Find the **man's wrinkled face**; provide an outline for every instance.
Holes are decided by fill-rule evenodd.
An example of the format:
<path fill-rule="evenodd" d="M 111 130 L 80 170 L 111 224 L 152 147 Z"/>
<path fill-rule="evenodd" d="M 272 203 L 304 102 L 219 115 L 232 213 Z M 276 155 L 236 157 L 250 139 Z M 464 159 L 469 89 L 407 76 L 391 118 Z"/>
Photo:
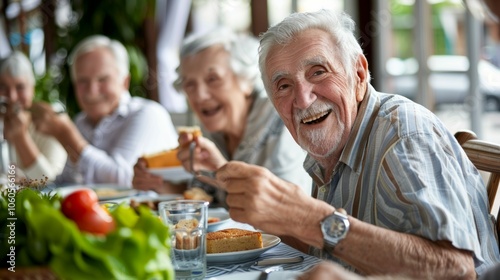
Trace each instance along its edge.
<path fill-rule="evenodd" d="M 366 88 L 364 81 L 367 70 L 366 60 L 362 57 L 365 65 L 361 62 L 354 63 L 350 69 L 346 69 L 340 59 L 342 54 L 337 52 L 337 48 L 327 32 L 317 29 L 313 29 L 298 33 L 289 44 L 276 46 L 271 49 L 265 62 L 267 77 L 270 87 L 270 96 L 272 101 L 287 127 L 299 145 L 316 158 L 327 157 L 333 154 L 339 154 L 346 142 L 357 113 L 357 104 L 363 99 Z"/>
<path fill-rule="evenodd" d="M 93 124 L 97 124 L 101 119 L 113 113 L 118 106 L 122 93 L 128 89 L 129 77 L 120 77 L 116 64 L 115 59 L 109 50 L 103 48 L 99 48 L 83 54 L 76 58 L 75 63 L 75 74 L 74 81 L 77 99 L 80 107 L 87 115 Z"/>

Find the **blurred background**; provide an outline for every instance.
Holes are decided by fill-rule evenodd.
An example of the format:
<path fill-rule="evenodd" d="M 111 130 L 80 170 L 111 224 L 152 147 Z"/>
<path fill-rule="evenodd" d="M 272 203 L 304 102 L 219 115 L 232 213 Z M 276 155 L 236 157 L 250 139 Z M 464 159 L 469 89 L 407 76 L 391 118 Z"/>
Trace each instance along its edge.
<path fill-rule="evenodd" d="M 0 58 L 15 49 L 23 51 L 32 61 L 37 76 L 36 99 L 52 102 L 62 102 L 71 116 L 78 112 L 65 60 L 75 44 L 85 37 L 94 34 L 103 34 L 125 43 L 131 59 L 131 94 L 146 97 L 160 102 L 171 114 L 177 125 L 189 125 L 194 120 L 182 94 L 176 92 L 171 85 L 175 77 L 179 44 L 186 34 L 204 31 L 218 25 L 226 25 L 239 32 L 251 33 L 257 36 L 293 12 L 315 11 L 322 8 L 347 11 L 357 23 L 357 34 L 367 57 L 375 88 L 379 90 L 404 95 L 434 111 L 447 125 L 452 132 L 461 129 L 473 129 L 479 137 L 489 141 L 500 142 L 500 32 L 498 25 L 485 17 L 485 11 L 476 0 L 465 5 L 463 0 L 107 0 L 101 1 L 69 0 L 1 0 L 0 5 Z"/>

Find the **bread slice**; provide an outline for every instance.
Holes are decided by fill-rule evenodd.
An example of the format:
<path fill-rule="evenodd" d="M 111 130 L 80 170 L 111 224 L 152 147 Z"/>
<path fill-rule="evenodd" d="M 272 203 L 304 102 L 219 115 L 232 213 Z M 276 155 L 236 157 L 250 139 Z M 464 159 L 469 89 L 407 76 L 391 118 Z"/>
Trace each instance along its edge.
<path fill-rule="evenodd" d="M 194 219 L 182 219 L 173 227 L 176 229 L 185 229 L 189 231 L 190 231 L 198 227 L 198 220 Z"/>
<path fill-rule="evenodd" d="M 197 187 L 193 187 L 183 192 L 183 196 L 185 199 L 192 200 L 203 200 L 208 202 L 212 202 L 213 201 L 213 197 L 206 192 L 206 191 L 201 188 Z"/>
<path fill-rule="evenodd" d="M 177 158 L 177 154 L 179 150 L 179 147 L 173 149 L 162 151 L 155 153 L 142 156 L 146 160 L 147 168 L 155 168 L 174 167 L 183 165 Z M 194 138 L 202 135 L 200 127 L 196 126 L 181 126 L 177 128 L 179 133 L 192 133 Z"/>
<path fill-rule="evenodd" d="M 203 135 L 199 126 L 178 126 L 177 129 L 177 131 L 179 134 L 186 133 L 192 134 L 194 139 L 195 138 Z"/>
<path fill-rule="evenodd" d="M 213 232 L 207 233 L 207 253 L 220 253 L 241 251 L 262 248 L 263 246 L 262 236 L 260 232 L 246 230 L 234 228 L 225 229 Z"/>
<path fill-rule="evenodd" d="M 155 168 L 170 167 L 181 166 L 182 165 L 180 161 L 179 161 L 177 157 L 178 149 L 176 148 L 177 149 L 173 149 L 143 156 L 143 157 L 146 161 L 147 167 L 150 168 Z"/>
<path fill-rule="evenodd" d="M 197 248 L 200 242 L 198 241 L 199 237 L 197 236 L 191 236 L 191 232 L 198 227 L 198 221 L 195 219 L 183 219 L 178 222 L 174 227 L 176 236 L 176 241 L 175 248 L 183 250 L 191 250 Z"/>

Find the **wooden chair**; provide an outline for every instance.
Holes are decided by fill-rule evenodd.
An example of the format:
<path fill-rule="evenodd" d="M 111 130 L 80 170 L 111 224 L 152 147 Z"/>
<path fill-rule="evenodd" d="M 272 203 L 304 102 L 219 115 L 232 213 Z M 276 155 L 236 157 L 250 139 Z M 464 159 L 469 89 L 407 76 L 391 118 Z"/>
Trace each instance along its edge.
<path fill-rule="evenodd" d="M 500 183 L 500 145 L 495 143 L 479 140 L 474 132 L 467 130 L 460 130 L 455 133 L 455 137 L 460 144 L 471 161 L 475 165 L 478 170 L 488 172 L 490 175 L 487 184 L 486 184 L 488 196 L 490 212 L 493 212 L 495 203 L 499 203 L 500 198 L 497 191 Z M 500 213 L 500 207 L 494 214 L 496 220 L 497 234 L 500 235 L 500 224 L 498 221 Z"/>

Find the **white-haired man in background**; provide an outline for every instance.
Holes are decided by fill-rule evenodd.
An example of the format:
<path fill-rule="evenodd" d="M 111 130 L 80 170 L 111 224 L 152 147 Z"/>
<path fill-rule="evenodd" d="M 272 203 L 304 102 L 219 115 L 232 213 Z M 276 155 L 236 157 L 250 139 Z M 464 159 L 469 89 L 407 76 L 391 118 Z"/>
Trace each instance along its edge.
<path fill-rule="evenodd" d="M 177 146 L 178 136 L 167 111 L 159 104 L 153 101 L 138 97 L 131 97 L 128 89 L 130 80 L 128 55 L 124 46 L 119 42 L 100 35 L 95 35 L 85 39 L 77 45 L 69 58 L 70 72 L 78 103 L 82 111 L 76 116 L 74 124 L 67 115 L 57 115 L 49 108 L 45 108 L 44 117 L 38 125 L 39 130 L 54 137 L 61 143 L 68 153 L 68 160 L 62 173 L 56 179 L 56 185 L 81 184 L 96 184 L 100 183 L 117 184 L 124 187 L 130 187 L 133 175 L 133 165 L 142 154 L 157 152 Z"/>

